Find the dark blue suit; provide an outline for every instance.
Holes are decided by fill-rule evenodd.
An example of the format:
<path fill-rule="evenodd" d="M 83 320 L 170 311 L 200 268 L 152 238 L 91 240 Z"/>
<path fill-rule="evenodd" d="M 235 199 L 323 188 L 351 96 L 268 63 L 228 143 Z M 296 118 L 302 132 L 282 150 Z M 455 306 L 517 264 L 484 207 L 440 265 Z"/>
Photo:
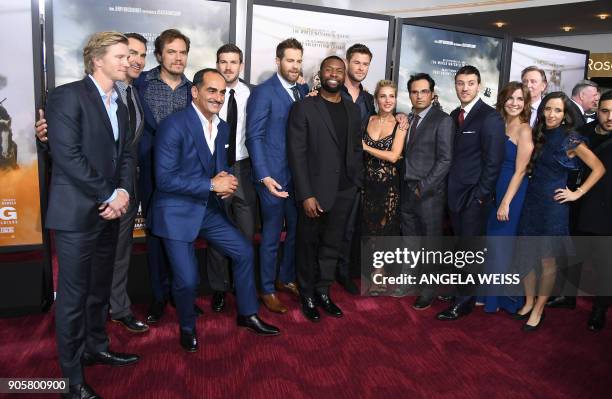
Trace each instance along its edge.
<path fill-rule="evenodd" d="M 274 285 L 277 254 L 282 226 L 285 220 L 287 233 L 284 244 L 283 259 L 280 266 L 279 280 L 284 283 L 295 282 L 295 239 L 297 219 L 297 211 L 293 194 L 293 185 L 288 163 L 286 144 L 286 132 L 289 113 L 294 101 L 282 84 L 277 75 L 273 76 L 252 90 L 247 105 L 246 145 L 251 159 L 256 190 L 260 199 L 263 219 L 262 236 L 260 248 L 260 263 L 262 294 L 274 293 Z M 269 176 L 276 180 L 282 187 L 281 191 L 290 192 L 290 198 L 284 199 L 273 196 L 263 184 L 259 183 L 262 179 Z M 309 90 L 306 85 L 297 86 L 303 98 Z"/>
<path fill-rule="evenodd" d="M 138 184 L 138 189 L 143 217 L 148 219 L 151 201 L 155 187 L 154 174 L 154 144 L 158 123 L 146 99 L 146 94 L 151 80 L 149 75 L 154 73 L 156 68 L 141 74 L 134 84 L 138 91 L 144 114 L 144 129 L 138 145 L 138 163 L 139 167 Z M 147 261 L 152 289 L 155 300 L 159 302 L 165 301 L 169 295 L 170 285 L 167 257 L 160 238 L 150 233 L 150 228 L 146 236 L 147 247 Z M 188 89 L 185 94 L 185 103 L 190 104 L 192 99 Z"/>
<path fill-rule="evenodd" d="M 184 110 L 171 115 L 161 123 L 155 138 L 155 152 L 154 157 L 156 190 L 152 200 L 150 216 L 150 227 L 154 235 L 162 237 L 173 272 L 172 288 L 182 329 L 191 330 L 195 327 L 194 301 L 199 280 L 198 267 L 193 244 L 198 236 L 204 238 L 216 249 L 233 260 L 233 272 L 239 315 L 251 315 L 257 312 L 256 290 L 253 275 L 254 256 L 251 244 L 228 219 L 216 194 L 209 191 L 211 179 L 221 171 L 228 171 L 226 148 L 229 141 L 229 127 L 224 121 L 219 122 L 214 154 L 210 152 L 206 142 L 202 125 L 194 108 L 190 105 Z"/>

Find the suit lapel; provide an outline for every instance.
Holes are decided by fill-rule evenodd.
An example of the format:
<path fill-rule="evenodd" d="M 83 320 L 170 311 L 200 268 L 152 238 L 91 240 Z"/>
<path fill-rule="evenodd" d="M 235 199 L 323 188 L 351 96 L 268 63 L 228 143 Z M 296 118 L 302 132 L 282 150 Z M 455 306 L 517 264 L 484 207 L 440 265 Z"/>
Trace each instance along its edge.
<path fill-rule="evenodd" d="M 465 119 L 463 124 L 460 129 L 461 130 L 465 129 L 474 118 L 478 112 L 480 107 L 482 106 L 483 102 L 480 98 L 474 105 L 470 111 Z"/>
<path fill-rule="evenodd" d="M 98 114 L 103 121 L 107 132 L 113 143 L 115 140 L 111 123 L 104 103 L 96 86 L 89 76 L 86 76 L 84 79 L 88 92 L 90 99 L 98 110 Z"/>
<path fill-rule="evenodd" d="M 293 98 L 291 98 L 289 94 L 282 84 L 277 75 L 276 74 L 272 77 L 274 85 L 274 88 L 277 93 L 277 94 L 280 99 L 284 99 L 284 101 L 290 105 L 294 102 Z"/>
<path fill-rule="evenodd" d="M 188 129 L 193 138 L 198 156 L 205 170 L 208 171 L 209 162 L 212 155 L 206 143 L 205 134 L 200 120 L 196 112 L 191 104 L 189 104 L 187 110 L 187 123 Z"/>
<path fill-rule="evenodd" d="M 326 106 L 325 107 L 324 100 L 320 97 L 316 97 L 315 105 L 321 117 L 332 137 L 335 143 L 339 145 L 336 131 Z M 348 109 L 347 112 L 348 113 Z"/>

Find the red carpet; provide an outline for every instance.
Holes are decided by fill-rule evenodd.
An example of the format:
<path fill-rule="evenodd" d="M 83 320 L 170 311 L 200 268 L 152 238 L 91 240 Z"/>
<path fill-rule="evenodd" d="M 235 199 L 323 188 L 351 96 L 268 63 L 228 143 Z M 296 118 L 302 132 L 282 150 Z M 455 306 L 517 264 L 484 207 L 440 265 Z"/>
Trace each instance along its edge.
<path fill-rule="evenodd" d="M 434 319 L 434 313 L 445 306 L 439 302 L 426 311 L 418 312 L 411 309 L 413 299 L 350 297 L 335 286 L 332 295 L 345 312 L 343 320 L 325 317 L 317 324 L 305 321 L 294 302 L 281 294 L 292 309 L 285 315 L 273 315 L 262 309 L 263 318 L 283 328 L 281 337 L 262 338 L 236 327 L 232 297 L 225 313 L 213 314 L 209 309 L 209 298 L 198 299 L 206 314 L 198 320 L 200 351 L 194 354 L 184 353 L 178 343 L 178 330 L 174 309 L 170 308 L 161 323 L 143 335 L 132 334 L 110 323 L 111 349 L 137 353 L 142 357 L 138 365 L 119 368 L 96 366 L 87 369 L 86 376 L 89 383 L 105 398 L 348 398 L 600 398 L 612 398 L 612 324 L 598 334 L 590 332 L 585 328 L 591 300 L 581 300 L 576 310 L 549 310 L 542 329 L 529 335 L 520 331 L 521 322 L 512 320 L 507 314 L 486 314 L 478 307 L 472 315 L 455 322 L 440 322 Z M 53 313 L 0 320 L 0 377 L 59 377 L 54 336 Z M 141 305 L 134 308 L 141 317 L 147 308 Z M 36 394 L 35 398 L 54 397 Z"/>

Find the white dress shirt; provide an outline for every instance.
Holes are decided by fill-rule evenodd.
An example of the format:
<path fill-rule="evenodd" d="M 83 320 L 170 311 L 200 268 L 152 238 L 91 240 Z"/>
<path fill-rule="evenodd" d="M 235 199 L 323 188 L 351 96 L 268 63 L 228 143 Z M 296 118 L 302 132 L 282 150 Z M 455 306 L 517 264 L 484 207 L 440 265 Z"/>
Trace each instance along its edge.
<path fill-rule="evenodd" d="M 250 95 L 250 90 L 248 86 L 239 80 L 235 88 L 234 97 L 236 101 L 238 114 L 237 119 L 236 144 L 236 161 L 244 160 L 249 157 L 245 142 L 246 136 L 246 107 L 248 99 Z M 219 117 L 223 120 L 227 122 L 227 115 L 228 103 L 230 95 L 230 88 L 227 87 L 224 103 L 219 113 Z"/>
<path fill-rule="evenodd" d="M 291 83 L 284 79 L 281 74 L 277 72 L 277 75 L 281 83 L 289 95 L 291 99 L 295 102 L 294 95 L 292 89 L 292 88 L 296 86 L 296 83 Z"/>
<path fill-rule="evenodd" d="M 464 107 L 460 108 L 464 110 L 464 120 L 468 118 L 467 117 L 469 113 L 479 99 L 479 96 L 476 96 L 473 100 Z"/>
<path fill-rule="evenodd" d="M 217 136 L 218 130 L 218 125 L 220 121 L 219 117 L 215 113 L 212 120 L 212 131 L 209 131 L 209 122 L 206 118 L 192 101 L 192 105 L 196 112 L 199 118 L 202 125 L 206 142 L 209 148 L 212 155 L 214 155 L 215 149 L 215 140 Z"/>
<path fill-rule="evenodd" d="M 533 101 L 530 105 L 531 110 L 530 121 L 530 126 L 533 128 L 535 125 L 537 117 L 537 111 L 541 103 L 542 99 L 541 96 L 540 98 L 537 102 L 533 103 Z"/>

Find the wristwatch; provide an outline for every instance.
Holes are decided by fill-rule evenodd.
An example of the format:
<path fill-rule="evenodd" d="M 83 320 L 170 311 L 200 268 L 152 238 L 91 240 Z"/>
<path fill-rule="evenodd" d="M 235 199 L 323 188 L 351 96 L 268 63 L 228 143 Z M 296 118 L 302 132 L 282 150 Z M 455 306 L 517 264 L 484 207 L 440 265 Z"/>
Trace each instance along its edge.
<path fill-rule="evenodd" d="M 209 191 L 213 192 L 215 188 L 214 182 L 211 181 Z"/>

